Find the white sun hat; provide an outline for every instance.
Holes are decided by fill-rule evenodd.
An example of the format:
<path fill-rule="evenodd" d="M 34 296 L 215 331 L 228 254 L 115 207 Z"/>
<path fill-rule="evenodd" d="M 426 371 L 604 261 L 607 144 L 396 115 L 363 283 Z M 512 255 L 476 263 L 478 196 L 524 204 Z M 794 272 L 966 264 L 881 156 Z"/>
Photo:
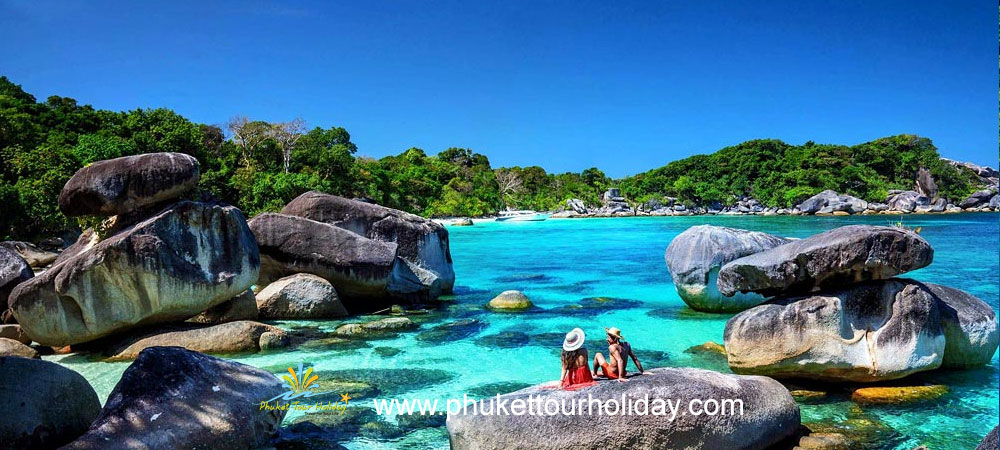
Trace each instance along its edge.
<path fill-rule="evenodd" d="M 584 343 L 585 339 L 585 335 L 584 331 L 580 328 L 575 328 L 566 335 L 563 345 L 563 350 L 567 351 L 567 352 L 576 350 L 582 347 Z"/>

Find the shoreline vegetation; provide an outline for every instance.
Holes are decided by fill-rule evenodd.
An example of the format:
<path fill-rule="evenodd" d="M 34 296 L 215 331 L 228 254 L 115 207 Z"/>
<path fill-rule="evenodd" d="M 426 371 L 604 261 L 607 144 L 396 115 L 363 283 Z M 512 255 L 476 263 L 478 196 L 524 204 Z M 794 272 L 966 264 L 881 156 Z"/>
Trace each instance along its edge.
<path fill-rule="evenodd" d="M 82 105 L 72 98 L 55 96 L 40 101 L 7 78 L 0 75 L 0 201 L 7 210 L 0 218 L 0 239 L 26 241 L 57 237 L 72 241 L 80 230 L 97 225 L 92 218 L 72 219 L 61 213 L 57 200 L 63 185 L 81 168 L 98 161 L 146 153 L 169 152 L 193 155 L 202 173 L 196 195 L 232 204 L 250 218 L 264 212 L 276 212 L 303 192 L 316 191 L 357 199 L 429 218 L 489 217 L 508 209 L 551 211 L 558 217 L 665 216 L 701 214 L 747 214 L 776 215 L 804 213 L 837 215 L 872 213 L 945 212 L 997 210 L 998 173 L 995 169 L 941 158 L 931 139 L 912 135 L 891 136 L 852 146 L 810 143 L 794 145 L 771 139 L 752 140 L 708 154 L 690 156 L 641 173 L 614 180 L 598 168 L 555 174 L 538 166 L 493 168 L 487 156 L 465 148 L 451 147 L 432 156 L 418 147 L 378 159 L 362 156 L 347 130 L 337 126 L 308 128 L 302 119 L 274 123 L 236 115 L 223 125 L 197 124 L 166 108 L 113 112 Z M 819 196 L 812 204 L 824 204 L 814 210 L 801 206 Z"/>

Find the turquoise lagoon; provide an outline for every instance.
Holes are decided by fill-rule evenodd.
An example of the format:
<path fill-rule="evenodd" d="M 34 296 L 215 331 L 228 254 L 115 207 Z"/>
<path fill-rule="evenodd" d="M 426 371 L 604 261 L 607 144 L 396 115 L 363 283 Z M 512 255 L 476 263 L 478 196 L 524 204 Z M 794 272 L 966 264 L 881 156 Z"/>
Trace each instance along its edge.
<path fill-rule="evenodd" d="M 955 215 L 816 217 L 728 217 L 718 216 L 552 220 L 530 223 L 481 222 L 471 227 L 449 227 L 457 281 L 454 295 L 444 298 L 440 307 L 430 314 L 413 317 L 421 322 L 420 329 L 356 345 L 313 343 L 290 351 L 232 358 L 277 373 L 297 364 L 313 365 L 322 377 L 361 379 L 374 385 L 384 398 L 461 398 L 462 394 L 489 395 L 559 378 L 558 351 L 564 333 L 577 326 L 587 331 L 589 352 L 604 351 L 602 326 L 617 326 L 634 346 L 646 368 L 691 366 L 729 372 L 722 359 L 685 353 L 686 348 L 709 341 L 720 342 L 728 315 L 706 314 L 690 311 L 676 294 L 664 262 L 664 252 L 671 239 L 690 226 L 708 223 L 762 231 L 784 236 L 803 237 L 843 225 L 860 223 L 883 225 L 900 220 L 908 227 L 922 227 L 921 234 L 935 247 L 934 263 L 907 276 L 968 291 L 998 309 L 1000 269 L 998 214 L 974 213 Z M 803 421 L 813 427 L 862 435 L 868 448 L 909 449 L 922 444 L 932 449 L 970 449 L 998 423 L 998 363 L 996 354 L 988 367 L 965 371 L 922 373 L 903 383 L 938 383 L 950 386 L 950 393 L 935 402 L 904 406 L 855 406 L 845 391 L 831 391 L 827 398 L 801 403 Z M 370 414 L 341 427 L 343 434 L 304 436 L 308 448 L 322 448 L 335 439 L 348 448 L 448 448 L 447 435 L 439 421 L 417 425 L 386 416 L 373 423 Z M 100 362 L 80 355 L 48 357 L 83 373 L 104 401 L 127 364 Z M 483 306 L 495 295 L 510 288 L 524 291 L 538 308 L 519 314 L 488 312 Z M 347 321 L 279 322 L 280 326 L 320 335 Z M 351 407 L 371 408 L 372 399 L 352 393 Z M 331 423 L 318 412 L 304 418 L 319 423 Z M 302 413 L 290 413 L 284 425 L 303 420 Z M 443 332 L 433 327 L 458 321 L 460 325 Z"/>

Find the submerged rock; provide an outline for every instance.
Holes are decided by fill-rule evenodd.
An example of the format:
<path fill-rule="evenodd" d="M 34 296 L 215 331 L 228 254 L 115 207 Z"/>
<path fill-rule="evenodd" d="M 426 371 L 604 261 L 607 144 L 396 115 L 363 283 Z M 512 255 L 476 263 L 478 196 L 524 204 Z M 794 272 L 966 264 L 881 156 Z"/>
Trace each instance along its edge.
<path fill-rule="evenodd" d="M 129 213 L 144 207 L 181 197 L 197 185 L 200 174 L 197 160 L 192 156 L 180 153 L 150 153 L 95 162 L 77 171 L 64 187 L 59 197 L 60 210 L 67 216 L 95 215 L 110 216 Z"/>
<path fill-rule="evenodd" d="M 522 292 L 515 290 L 509 290 L 503 292 L 491 300 L 488 305 L 490 309 L 501 311 L 518 311 L 527 309 L 533 306 L 530 300 Z"/>
<path fill-rule="evenodd" d="M 325 279 L 311 274 L 295 274 L 278 280 L 268 285 L 256 295 L 256 304 L 262 318 L 275 319 L 294 319 L 335 318 L 347 316 L 348 312 L 341 302 L 334 287 Z"/>
<path fill-rule="evenodd" d="M 702 354 L 721 355 L 722 357 L 726 357 L 726 350 L 724 346 L 712 341 L 708 341 L 702 344 L 690 347 L 684 351 L 685 353 L 696 354 Z"/>
<path fill-rule="evenodd" d="M 486 328 L 486 324 L 478 319 L 462 319 L 438 325 L 428 330 L 420 333 L 415 337 L 419 341 L 431 344 L 438 344 L 467 338 L 479 333 L 481 331 Z"/>
<path fill-rule="evenodd" d="M 395 243 L 373 240 L 339 227 L 301 217 L 270 213 L 264 213 L 250 220 L 249 225 L 261 249 L 261 273 L 258 284 L 266 285 L 280 278 L 301 273 L 309 273 L 322 277 L 331 283 L 344 301 L 356 301 L 360 309 L 369 300 L 384 300 L 387 296 L 391 277 L 397 277 L 396 252 L 397 247 Z"/>
<path fill-rule="evenodd" d="M 109 396 L 104 408 L 85 434 L 64 448 L 68 450 L 100 449 L 108 447 L 110 441 L 116 448 L 137 449 L 179 449 L 183 448 L 244 449 L 261 447 L 267 443 L 280 425 L 286 411 L 277 409 L 261 409 L 260 404 L 284 392 L 279 379 L 263 370 L 176 347 L 152 347 L 141 352 L 136 360 L 127 368 Z"/>
<path fill-rule="evenodd" d="M 938 304 L 933 293 L 922 284 L 909 280 L 893 279 L 864 283 L 833 291 L 825 291 L 812 296 L 777 299 L 738 314 L 727 322 L 724 335 L 729 364 L 733 372 L 785 378 L 803 378 L 836 381 L 868 382 L 900 378 L 915 372 L 939 368 L 945 351 L 945 343 Z"/>
<path fill-rule="evenodd" d="M 452 291 L 455 279 L 449 245 L 449 235 L 445 227 L 431 220 L 401 211 L 369 203 L 361 202 L 319 192 L 311 191 L 301 195 L 287 204 L 281 212 L 285 214 L 302 217 L 336 226 L 374 240 L 394 243 L 398 245 L 397 255 L 413 274 L 412 285 L 395 287 L 393 294 L 420 299 L 432 299 Z"/>
<path fill-rule="evenodd" d="M 110 230 L 108 236 L 102 240 L 92 233 L 85 233 L 72 252 L 43 274 L 19 285 L 10 296 L 10 306 L 23 329 L 34 341 L 46 346 L 62 346 L 89 341 L 139 325 L 184 320 L 244 292 L 256 281 L 260 264 L 257 244 L 240 211 L 234 207 L 191 202 L 180 202 L 134 224 Z"/>
<path fill-rule="evenodd" d="M 573 449 L 646 448 L 764 449 L 795 433 L 799 427 L 800 416 L 798 407 L 786 389 L 773 379 L 722 374 L 700 369 L 668 369 L 651 369 L 623 383 L 604 381 L 593 387 L 572 391 L 537 386 L 501 396 L 509 412 L 514 402 L 527 402 L 529 396 L 541 397 L 538 408 L 550 408 L 549 404 L 569 409 L 587 402 L 589 398 L 615 402 L 619 408 L 627 408 L 628 399 L 632 401 L 632 407 L 642 409 L 636 402 L 648 398 L 648 411 L 663 409 L 667 414 L 616 415 L 582 412 L 576 415 L 554 414 L 515 415 L 502 413 L 486 399 L 485 407 L 494 411 L 492 415 L 469 409 L 447 417 L 447 425 L 452 449 L 506 449 L 510 448 Z M 678 414 L 672 418 L 664 401 L 687 403 L 694 399 L 739 399 L 743 404 L 743 414 Z M 626 405 L 619 405 L 624 395 Z"/>
<path fill-rule="evenodd" d="M 243 320 L 205 327 L 198 326 L 172 327 L 147 333 L 137 339 L 130 339 L 117 347 L 123 348 L 115 353 L 112 359 L 134 359 L 144 350 L 151 347 L 174 346 L 205 353 L 229 354 L 255 352 L 281 346 L 282 342 L 287 340 L 286 332 L 276 327 L 257 322 Z"/>
<path fill-rule="evenodd" d="M 665 259 L 675 287 L 682 300 L 694 310 L 709 312 L 728 312 L 739 311 L 763 302 L 765 297 L 755 294 L 741 295 L 729 297 L 723 296 L 716 287 L 716 281 L 720 268 L 730 261 L 787 243 L 787 239 L 763 233 L 732 228 L 702 225 L 687 229 L 672 240 L 665 253 Z"/>
<path fill-rule="evenodd" d="M 933 260 L 933 250 L 928 242 L 913 231 L 896 227 L 852 225 L 838 228 L 737 259 L 727 264 L 719 271 L 718 288 L 723 295 L 752 292 L 769 295 L 805 293 L 817 288 L 832 287 L 869 280 L 887 279 L 896 275 L 927 266 Z"/>
<path fill-rule="evenodd" d="M 948 393 L 948 387 L 943 385 L 931 385 L 929 386 L 872 387 L 858 388 L 852 393 L 851 398 L 854 402 L 865 404 L 894 404 L 920 402 L 925 401 L 934 400 Z"/>
<path fill-rule="evenodd" d="M 233 298 L 228 301 L 215 306 L 187 320 L 186 322 L 208 324 L 216 324 L 240 320 L 253 320 L 258 318 L 258 310 L 256 301 L 252 290 L 248 290 Z"/>
<path fill-rule="evenodd" d="M 367 337 L 400 331 L 416 329 L 419 326 L 410 319 L 406 317 L 390 317 L 364 323 L 349 323 L 337 327 L 334 334 L 339 336 L 356 337 Z"/>
<path fill-rule="evenodd" d="M 476 339 L 475 344 L 483 347 L 492 348 L 515 348 L 524 346 L 529 344 L 531 340 L 530 336 L 525 333 L 517 331 L 503 331 L 499 333 L 485 336 Z"/>
<path fill-rule="evenodd" d="M 0 425 L 0 447 L 12 449 L 40 449 L 57 448 L 73 440 L 85 432 L 101 409 L 101 404 L 95 391 L 82 375 L 58 364 L 36 359 L 0 356 L 0 404 L 4 404 L 5 410 Z"/>
<path fill-rule="evenodd" d="M 344 382 L 363 383 L 375 387 L 380 395 L 389 396 L 398 395 L 436 385 L 446 383 L 454 378 L 454 374 L 442 370 L 432 369 L 411 368 L 409 369 L 350 369 L 326 371 L 321 372 L 322 378 Z"/>

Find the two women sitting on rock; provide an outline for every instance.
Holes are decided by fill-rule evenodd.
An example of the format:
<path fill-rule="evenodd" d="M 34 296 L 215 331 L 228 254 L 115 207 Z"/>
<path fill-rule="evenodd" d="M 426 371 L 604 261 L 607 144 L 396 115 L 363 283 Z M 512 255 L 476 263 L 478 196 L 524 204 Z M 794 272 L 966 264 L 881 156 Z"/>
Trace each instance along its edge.
<path fill-rule="evenodd" d="M 622 383 L 627 375 L 626 368 L 628 357 L 633 360 L 640 374 L 644 373 L 642 365 L 635 355 L 629 343 L 624 340 L 618 327 L 605 328 L 607 337 L 609 357 L 605 358 L 599 351 L 595 356 L 593 362 L 593 375 L 588 366 L 589 357 L 587 351 L 583 346 L 585 339 L 585 334 L 581 328 L 575 328 L 566 335 L 561 356 L 562 367 L 560 380 L 563 388 L 572 390 L 595 384 L 594 378 L 599 376 L 598 367 L 605 377 L 611 379 L 617 379 Z"/>

